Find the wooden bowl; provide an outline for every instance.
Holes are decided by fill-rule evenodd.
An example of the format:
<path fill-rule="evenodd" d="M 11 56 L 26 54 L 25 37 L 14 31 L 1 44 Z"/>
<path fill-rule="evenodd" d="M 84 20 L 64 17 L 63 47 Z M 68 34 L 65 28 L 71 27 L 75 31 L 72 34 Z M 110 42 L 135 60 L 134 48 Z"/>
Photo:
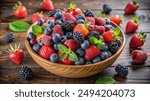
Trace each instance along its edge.
<path fill-rule="evenodd" d="M 50 72 L 63 77 L 72 78 L 81 78 L 91 76 L 96 74 L 100 72 L 106 68 L 112 65 L 116 60 L 119 56 L 123 50 L 125 45 L 125 36 L 123 32 L 120 27 L 115 24 L 112 21 L 111 24 L 115 27 L 119 27 L 121 31 L 121 37 L 123 38 L 123 42 L 119 49 L 118 49 L 117 53 L 116 53 L 107 59 L 100 62 L 94 63 L 95 64 L 81 65 L 67 65 L 55 63 L 50 62 L 50 61 L 45 59 L 41 57 L 36 53 L 33 51 L 31 47 L 27 38 L 27 36 L 26 34 L 25 40 L 25 44 L 28 51 L 31 56 L 35 62 L 41 66 L 43 68 Z M 27 33 L 31 31 L 32 29 L 31 30 L 32 25 L 27 32 Z"/>

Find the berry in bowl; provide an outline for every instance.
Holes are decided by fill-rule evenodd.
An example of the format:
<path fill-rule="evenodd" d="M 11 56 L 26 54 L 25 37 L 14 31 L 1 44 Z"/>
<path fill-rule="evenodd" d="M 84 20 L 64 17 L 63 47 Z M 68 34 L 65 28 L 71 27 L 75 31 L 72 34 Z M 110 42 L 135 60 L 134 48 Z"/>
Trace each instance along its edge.
<path fill-rule="evenodd" d="M 62 11 L 62 10 L 57 9 L 53 11 L 50 11 L 46 17 L 42 19 L 40 19 L 29 28 L 25 41 L 26 46 L 29 53 L 35 62 L 48 71 L 57 75 L 70 78 L 78 78 L 87 77 L 96 74 L 100 72 L 114 63 L 115 61 L 121 53 L 124 47 L 125 43 L 125 37 L 123 32 L 119 26 L 112 22 L 107 18 L 103 18 L 103 16 L 99 16 L 102 14 L 98 14 L 100 15 L 96 17 L 95 18 L 93 12 L 90 10 L 81 11 L 74 14 L 74 10 L 68 9 L 66 11 Z"/>

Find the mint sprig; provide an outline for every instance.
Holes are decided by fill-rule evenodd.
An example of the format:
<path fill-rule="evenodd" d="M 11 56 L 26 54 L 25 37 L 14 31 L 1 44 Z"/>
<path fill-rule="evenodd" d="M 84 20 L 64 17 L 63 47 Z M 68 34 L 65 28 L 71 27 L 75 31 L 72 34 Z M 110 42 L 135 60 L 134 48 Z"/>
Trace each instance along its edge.
<path fill-rule="evenodd" d="M 76 54 L 70 49 L 63 45 L 59 43 L 57 46 L 58 46 L 58 50 L 62 53 L 61 54 L 59 57 L 60 60 L 62 60 L 68 57 L 69 60 L 74 61 L 78 61 L 78 58 Z"/>
<path fill-rule="evenodd" d="M 36 35 L 37 35 L 43 32 L 42 28 L 41 27 L 37 25 L 33 25 L 32 28 L 33 33 Z"/>
<path fill-rule="evenodd" d="M 115 84 L 115 80 L 110 76 L 105 76 L 100 78 L 97 80 L 96 80 L 95 84 Z"/>

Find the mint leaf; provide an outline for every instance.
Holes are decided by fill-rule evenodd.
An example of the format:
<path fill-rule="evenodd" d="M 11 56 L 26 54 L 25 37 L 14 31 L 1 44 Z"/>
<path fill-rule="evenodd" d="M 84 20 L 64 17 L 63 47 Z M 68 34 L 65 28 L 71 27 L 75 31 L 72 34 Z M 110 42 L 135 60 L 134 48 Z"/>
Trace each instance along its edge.
<path fill-rule="evenodd" d="M 111 77 L 109 76 L 105 76 L 103 77 L 102 77 L 97 80 L 96 80 L 95 84 L 115 84 L 115 80 Z"/>
<path fill-rule="evenodd" d="M 33 25 L 32 28 L 33 33 L 36 35 L 37 35 L 43 32 L 41 27 L 37 25 Z"/>
<path fill-rule="evenodd" d="M 9 29 L 15 32 L 26 32 L 30 26 L 29 24 L 23 21 L 17 20 L 19 21 L 14 21 L 10 23 L 9 24 Z"/>
<path fill-rule="evenodd" d="M 68 55 L 67 53 L 62 53 L 59 57 L 60 61 L 61 60 L 65 59 Z"/>
<path fill-rule="evenodd" d="M 90 37 L 89 42 L 94 45 L 96 45 L 98 43 L 98 39 L 94 37 Z"/>
<path fill-rule="evenodd" d="M 68 48 L 65 46 L 61 44 L 58 44 L 57 46 L 59 51 L 62 53 L 67 53 L 68 52 Z"/>
<path fill-rule="evenodd" d="M 74 61 L 78 61 L 78 57 L 77 56 L 74 52 L 70 52 L 68 58 L 70 59 L 68 60 Z"/>

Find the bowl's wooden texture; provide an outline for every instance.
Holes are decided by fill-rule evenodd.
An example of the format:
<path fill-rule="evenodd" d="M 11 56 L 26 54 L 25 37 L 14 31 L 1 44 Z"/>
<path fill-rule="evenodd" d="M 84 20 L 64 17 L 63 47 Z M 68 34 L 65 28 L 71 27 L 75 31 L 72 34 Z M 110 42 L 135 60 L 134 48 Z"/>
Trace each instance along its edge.
<path fill-rule="evenodd" d="M 31 56 L 35 62 L 41 66 L 43 68 L 50 72 L 63 77 L 72 78 L 81 78 L 91 76 L 96 74 L 100 72 L 113 64 L 119 56 L 123 50 L 125 45 L 125 37 L 124 33 L 121 29 L 120 27 L 119 27 L 121 31 L 121 37 L 123 38 L 123 42 L 121 46 L 118 51 L 114 55 L 107 59 L 103 61 L 92 64 L 84 65 L 67 65 L 55 63 L 50 62 L 50 61 L 45 59 L 41 57 L 36 53 L 33 51 L 31 47 L 27 38 L 27 36 L 26 34 L 25 40 L 25 44 L 28 51 Z M 111 22 L 112 25 L 116 27 L 116 26 L 118 27 L 117 25 Z M 31 26 L 27 32 L 27 35 L 30 30 L 31 32 Z"/>

